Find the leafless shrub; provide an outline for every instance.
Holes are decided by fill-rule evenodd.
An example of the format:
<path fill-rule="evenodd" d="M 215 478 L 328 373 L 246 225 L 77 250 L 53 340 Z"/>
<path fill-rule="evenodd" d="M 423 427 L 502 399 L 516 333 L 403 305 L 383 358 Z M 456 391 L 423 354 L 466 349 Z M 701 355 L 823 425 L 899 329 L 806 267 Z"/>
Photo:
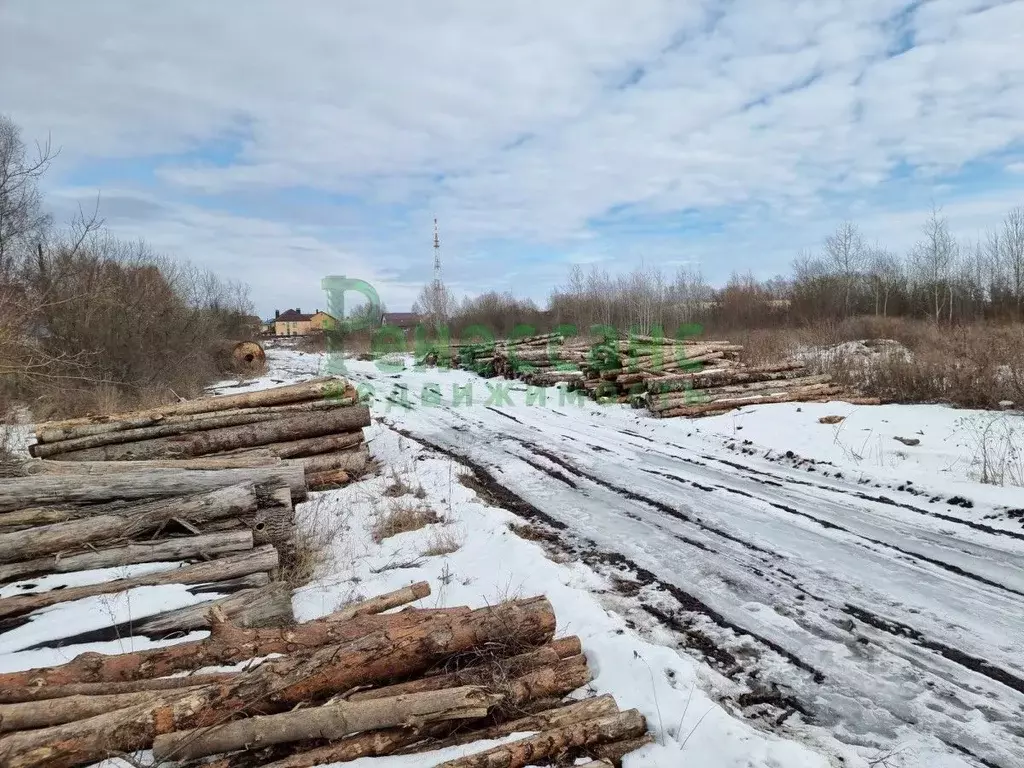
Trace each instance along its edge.
<path fill-rule="evenodd" d="M 399 502 L 393 502 L 384 509 L 378 512 L 371 531 L 373 540 L 377 543 L 396 535 L 421 529 L 430 524 L 441 522 L 435 511 L 424 505 L 415 505 Z"/>
<path fill-rule="evenodd" d="M 992 414 L 976 420 L 960 419 L 956 427 L 970 436 L 974 450 L 972 465 L 980 482 L 1000 486 L 1024 486 L 1024 417 L 1017 414 Z"/>

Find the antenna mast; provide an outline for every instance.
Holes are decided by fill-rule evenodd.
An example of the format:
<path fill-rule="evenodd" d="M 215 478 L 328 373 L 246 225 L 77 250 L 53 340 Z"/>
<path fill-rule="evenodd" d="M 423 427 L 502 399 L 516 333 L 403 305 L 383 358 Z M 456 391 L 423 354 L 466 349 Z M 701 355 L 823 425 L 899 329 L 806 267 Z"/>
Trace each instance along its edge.
<path fill-rule="evenodd" d="M 435 295 L 439 295 L 442 283 L 441 278 L 440 243 L 439 237 L 438 224 L 436 217 L 434 220 L 434 238 L 433 242 L 434 254 L 434 285 Z"/>

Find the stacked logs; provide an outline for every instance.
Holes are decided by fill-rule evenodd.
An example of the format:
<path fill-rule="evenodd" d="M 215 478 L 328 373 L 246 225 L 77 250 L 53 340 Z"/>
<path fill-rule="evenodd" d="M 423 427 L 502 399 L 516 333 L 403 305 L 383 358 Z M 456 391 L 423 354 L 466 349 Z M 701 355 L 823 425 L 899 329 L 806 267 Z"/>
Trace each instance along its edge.
<path fill-rule="evenodd" d="M 213 610 L 209 638 L 119 655 L 85 654 L 59 666 L 0 674 L 0 764 L 8 768 L 72 768 L 151 748 L 155 763 L 185 766 L 304 768 L 366 757 L 423 752 L 520 734 L 518 738 L 489 749 L 461 749 L 462 756 L 440 764 L 445 768 L 516 768 L 556 760 L 567 765 L 588 756 L 599 766 L 619 765 L 623 755 L 649 742 L 644 717 L 636 710 L 620 711 L 611 695 L 566 701 L 566 695 L 587 685 L 592 677 L 578 637 L 554 639 L 556 619 L 546 598 L 515 600 L 484 608 L 405 609 L 395 613 L 380 613 L 429 595 L 429 585 L 420 583 L 303 624 L 282 629 L 245 629 Z M 236 664 L 234 672 L 206 670 Z"/>
<path fill-rule="evenodd" d="M 294 537 L 294 505 L 307 497 L 304 467 L 277 459 L 192 459 L 172 468 L 160 462 L 91 463 L 34 461 L 33 474 L 0 483 L 0 585 L 7 585 L 0 600 L 0 635 L 40 618 L 40 612 L 89 598 L 127 594 L 141 587 L 183 584 L 199 603 L 216 600 L 222 611 L 241 626 L 266 626 L 291 621 L 290 595 L 275 579 L 290 554 Z M 195 606 L 152 614 L 136 613 L 123 627 L 112 614 L 107 626 L 46 639 L 41 645 L 28 645 L 20 649 L 114 640 L 130 635 L 157 638 L 207 627 L 207 607 Z M 75 606 L 68 605 L 68 623 L 51 622 L 53 632 L 76 631 Z M 154 568 L 131 568 L 143 564 L 163 564 Z"/>
<path fill-rule="evenodd" d="M 299 461 L 305 468 L 308 486 L 313 490 L 343 485 L 366 469 L 368 455 L 362 429 L 370 424 L 369 408 L 359 403 L 355 389 L 342 379 L 327 377 L 293 385 L 240 394 L 189 400 L 148 410 L 103 417 L 91 417 L 39 424 L 35 432 L 36 443 L 29 448 L 31 456 L 59 461 L 105 461 L 176 460 L 212 456 L 244 457 L 266 456 Z"/>
<path fill-rule="evenodd" d="M 763 403 L 828 401 L 838 399 L 865 404 L 878 403 L 834 384 L 829 376 L 812 374 L 803 363 L 790 361 L 764 366 L 747 366 L 741 359 L 744 347 L 720 340 L 677 340 L 638 336 L 627 339 L 566 339 L 555 333 L 518 340 L 453 348 L 450 364 L 488 376 L 515 378 L 536 386 L 565 386 L 568 390 L 582 391 L 599 402 L 631 403 L 635 408 L 648 408 L 655 417 L 696 417 L 722 414 L 739 407 Z"/>

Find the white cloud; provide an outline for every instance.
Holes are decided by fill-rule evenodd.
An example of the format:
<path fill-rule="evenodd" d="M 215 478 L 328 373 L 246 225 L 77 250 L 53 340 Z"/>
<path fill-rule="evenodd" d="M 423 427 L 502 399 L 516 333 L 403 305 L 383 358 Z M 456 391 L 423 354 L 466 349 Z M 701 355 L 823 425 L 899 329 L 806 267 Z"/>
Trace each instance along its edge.
<path fill-rule="evenodd" d="M 159 169 L 160 195 L 238 195 L 300 186 L 353 195 L 366 202 L 411 207 L 399 222 L 366 221 L 354 244 L 406 264 L 436 211 L 456 252 L 468 254 L 489 241 L 560 244 L 574 258 L 591 258 L 609 244 L 579 237 L 609 209 L 627 205 L 651 215 L 750 206 L 761 218 L 757 236 L 812 243 L 825 222 L 859 210 L 889 236 L 903 241 L 873 200 L 894 169 L 915 168 L 924 175 L 904 205 L 916 211 L 927 208 L 936 188 L 926 175 L 948 173 L 1021 143 L 1024 127 L 1024 1 L 928 0 L 901 21 L 907 3 L 894 0 L 737 0 L 729 3 L 665 0 L 626 4 L 613 0 L 520 0 L 516 3 L 306 0 L 299 3 L 186 0 L 140 7 L 130 0 L 3 4 L 0 14 L 0 102 L 32 136 L 51 131 L 65 150 L 64 169 L 81 161 L 180 153 L 232 133 L 245 137 L 240 156 L 227 168 L 169 159 Z M 218 215 L 192 205 L 185 216 L 137 225 L 189 255 L 221 227 L 258 239 L 252 219 Z M 670 250 L 724 248 L 737 269 L 762 265 L 764 249 L 743 239 L 751 225 L 739 222 L 697 244 L 666 241 Z M 302 224 L 282 214 L 264 252 L 267 273 L 292 274 L 275 249 L 311 236 Z M 229 235 L 203 253 L 211 263 L 233 264 Z M 516 270 L 508 261 L 490 266 L 493 288 Z M 324 230 L 313 249 L 339 250 Z M 915 46 L 891 58 L 905 32 Z M 848 212 L 834 211 L 835 194 L 850 205 Z"/>

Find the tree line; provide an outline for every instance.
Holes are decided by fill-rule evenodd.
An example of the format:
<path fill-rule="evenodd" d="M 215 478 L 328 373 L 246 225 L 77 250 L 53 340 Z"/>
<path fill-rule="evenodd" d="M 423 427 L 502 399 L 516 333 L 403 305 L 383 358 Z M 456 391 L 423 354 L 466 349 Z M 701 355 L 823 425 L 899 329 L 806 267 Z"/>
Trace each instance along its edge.
<path fill-rule="evenodd" d="M 588 272 L 578 265 L 573 266 L 565 283 L 552 290 L 544 307 L 508 292 L 488 292 L 458 301 L 446 287 L 425 286 L 415 306 L 430 327 L 442 322 L 455 336 L 474 326 L 485 326 L 498 338 L 511 335 L 520 324 L 544 332 L 571 325 L 583 332 L 597 325 L 647 334 L 659 328 L 670 335 L 687 324 L 699 324 L 707 330 L 746 330 L 800 326 L 865 316 L 926 320 L 939 325 L 960 325 L 977 321 L 1024 322 L 1024 206 L 1012 209 L 998 226 L 976 242 L 963 242 L 952 235 L 947 218 L 936 208 L 923 224 L 918 241 L 904 254 L 867 242 L 857 224 L 846 221 L 826 238 L 817 252 L 803 252 L 794 260 L 790 274 L 758 280 L 750 272 L 733 274 L 724 286 L 714 287 L 696 270 L 684 267 L 669 275 L 657 265 L 642 265 L 625 274 L 614 275 L 595 265 Z"/>

